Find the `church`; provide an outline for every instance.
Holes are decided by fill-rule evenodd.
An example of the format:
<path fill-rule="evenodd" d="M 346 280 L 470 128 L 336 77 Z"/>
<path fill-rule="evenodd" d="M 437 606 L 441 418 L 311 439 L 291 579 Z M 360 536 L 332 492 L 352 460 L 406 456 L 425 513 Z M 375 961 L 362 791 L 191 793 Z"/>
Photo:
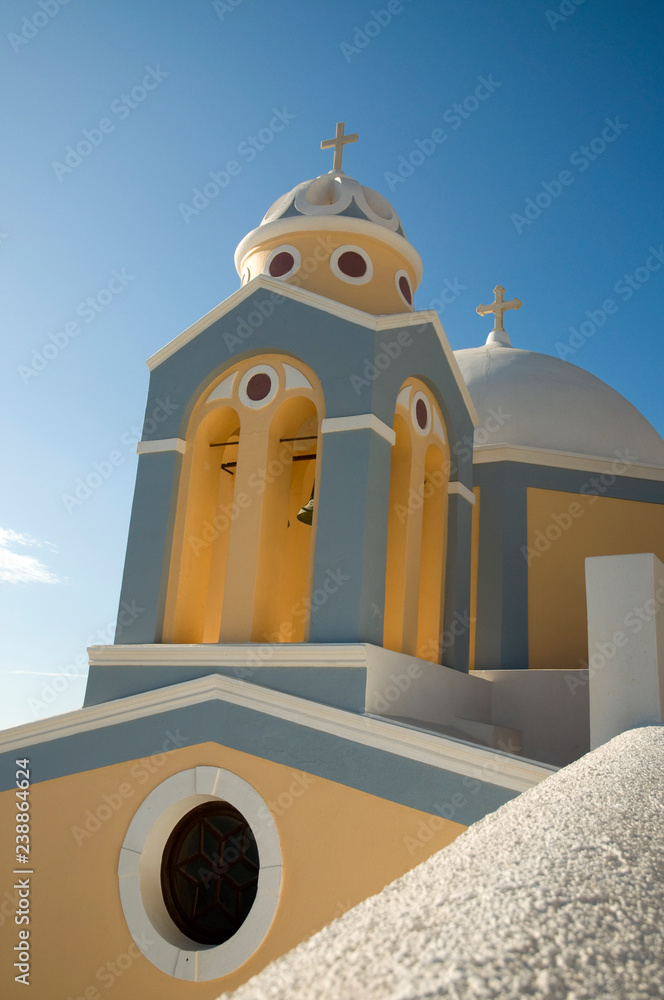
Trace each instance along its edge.
<path fill-rule="evenodd" d="M 2 842 L 18 846 L 2 877 L 3 965 L 28 978 L 34 1000 L 97 1000 L 113 987 L 122 998 L 212 999 L 241 985 L 271 962 L 450 843 L 471 825 L 619 733 L 637 724 L 661 722 L 664 690 L 661 629 L 664 575 L 664 441 L 634 406 L 606 384 L 570 362 L 513 346 L 505 327 L 520 302 L 496 284 L 493 301 L 476 309 L 492 325 L 484 346 L 453 352 L 437 313 L 414 306 L 423 264 L 391 203 L 341 170 L 343 149 L 358 138 L 340 124 L 322 149 L 333 149 L 333 169 L 279 197 L 236 249 L 237 291 L 149 359 L 150 381 L 121 592 L 116 644 L 89 648 L 90 674 L 83 708 L 0 733 Z M 29 820 L 17 841 L 16 795 L 28 788 Z"/>

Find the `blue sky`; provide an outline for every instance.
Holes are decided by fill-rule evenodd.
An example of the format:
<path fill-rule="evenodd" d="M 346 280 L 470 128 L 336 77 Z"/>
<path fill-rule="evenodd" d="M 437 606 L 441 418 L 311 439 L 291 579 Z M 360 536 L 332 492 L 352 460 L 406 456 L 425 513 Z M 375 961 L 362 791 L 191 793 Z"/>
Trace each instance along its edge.
<path fill-rule="evenodd" d="M 148 376 L 145 359 L 238 288 L 233 249 L 280 194 L 332 167 L 332 154 L 318 147 L 340 120 L 361 138 L 344 153 L 345 172 L 388 196 L 425 264 L 416 307 L 437 308 L 453 349 L 483 344 L 491 325 L 474 311 L 499 282 L 524 305 L 505 320 L 515 346 L 567 357 L 617 388 L 664 434 L 660 324 L 663 294 L 661 5 L 655 2 L 476 2 L 465 0 L 313 3 L 309 0 L 166 0 L 153 4 L 124 0 L 5 0 L 0 11 L 0 51 L 4 152 L 0 165 L 0 267 L 2 326 L 3 487 L 0 504 L 2 658 L 0 728 L 76 708 L 83 702 L 86 645 L 110 641 L 117 607 Z M 182 206 L 232 159 L 241 165 L 226 187 L 194 216 Z M 66 499 L 94 472 L 101 483 L 78 505 Z M 252 151 L 251 138 L 269 127 L 277 109 L 284 127 Z"/>

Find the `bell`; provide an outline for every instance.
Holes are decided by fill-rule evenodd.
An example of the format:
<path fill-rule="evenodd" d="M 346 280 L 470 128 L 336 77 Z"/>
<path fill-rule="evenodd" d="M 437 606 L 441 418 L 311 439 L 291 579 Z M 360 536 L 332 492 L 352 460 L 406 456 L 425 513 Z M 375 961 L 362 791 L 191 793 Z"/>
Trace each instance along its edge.
<path fill-rule="evenodd" d="M 297 519 L 301 522 L 308 525 L 312 525 L 314 508 L 314 494 L 315 484 L 313 485 L 310 499 L 300 510 L 297 515 Z"/>

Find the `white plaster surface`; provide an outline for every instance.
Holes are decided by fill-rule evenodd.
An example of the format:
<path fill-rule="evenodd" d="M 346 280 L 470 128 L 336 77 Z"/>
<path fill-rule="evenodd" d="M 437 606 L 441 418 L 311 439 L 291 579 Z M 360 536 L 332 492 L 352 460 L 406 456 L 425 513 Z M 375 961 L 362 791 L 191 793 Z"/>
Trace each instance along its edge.
<path fill-rule="evenodd" d="M 659 722 L 664 718 L 664 565 L 652 553 L 586 558 L 590 703 L 590 744 L 593 749 L 629 728 Z"/>
<path fill-rule="evenodd" d="M 495 345 L 455 351 L 455 356 L 478 414 L 479 425 L 475 432 L 475 447 L 520 446 L 607 459 L 607 472 L 622 474 L 622 466 L 634 465 L 664 467 L 664 440 L 632 404 L 608 385 L 581 368 L 561 359 L 539 353 Z"/>
<path fill-rule="evenodd" d="M 223 993 L 223 1000 L 417 1000 L 439 996 L 456 1000 L 632 1000 L 664 997 L 664 727 L 650 727 L 625 733 L 531 789 L 469 829 L 450 846 L 358 906 L 271 965 L 234 993 Z"/>

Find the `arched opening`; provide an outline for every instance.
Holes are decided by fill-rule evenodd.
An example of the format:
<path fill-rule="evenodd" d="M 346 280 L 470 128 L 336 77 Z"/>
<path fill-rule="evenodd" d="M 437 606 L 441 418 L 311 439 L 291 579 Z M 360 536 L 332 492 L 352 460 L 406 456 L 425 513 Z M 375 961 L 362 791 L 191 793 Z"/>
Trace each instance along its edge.
<path fill-rule="evenodd" d="M 449 451 L 440 408 L 424 383 L 411 378 L 398 393 L 394 423 L 396 441 L 392 451 L 388 525 L 384 641 L 385 648 L 440 662 L 440 636 L 444 596 L 449 470 Z"/>
<path fill-rule="evenodd" d="M 189 426 L 177 508 L 163 638 L 167 642 L 298 642 L 306 639 L 316 516 L 311 524 L 303 524 L 296 515 L 311 497 L 320 452 L 319 441 L 323 394 L 312 373 L 275 354 L 248 360 L 222 375 L 196 404 Z"/>
<path fill-rule="evenodd" d="M 309 617 L 308 596 L 310 592 L 312 541 L 315 528 L 316 505 L 314 500 L 314 524 L 307 524 L 298 519 L 298 513 L 310 499 L 314 485 L 318 452 L 319 422 L 315 404 L 311 399 L 296 396 L 283 402 L 277 411 L 270 427 L 261 531 L 252 639 L 264 642 L 298 642 L 304 640 Z"/>
<path fill-rule="evenodd" d="M 228 406 L 221 406 L 207 414 L 203 414 L 193 435 L 193 445 L 185 456 L 182 477 L 184 485 L 178 511 L 175 536 L 179 543 L 173 553 L 169 598 L 164 635 L 164 641 L 184 643 L 214 642 L 218 640 L 231 526 L 234 518 L 235 467 L 240 443 L 240 419 L 236 410 Z"/>
<path fill-rule="evenodd" d="M 403 647 L 404 616 L 406 601 L 406 594 L 409 517 L 409 493 L 411 476 L 412 450 L 411 434 L 406 420 L 402 414 L 396 413 L 394 424 L 396 439 L 391 455 L 386 580 L 384 640 L 384 647 L 399 652 Z"/>

